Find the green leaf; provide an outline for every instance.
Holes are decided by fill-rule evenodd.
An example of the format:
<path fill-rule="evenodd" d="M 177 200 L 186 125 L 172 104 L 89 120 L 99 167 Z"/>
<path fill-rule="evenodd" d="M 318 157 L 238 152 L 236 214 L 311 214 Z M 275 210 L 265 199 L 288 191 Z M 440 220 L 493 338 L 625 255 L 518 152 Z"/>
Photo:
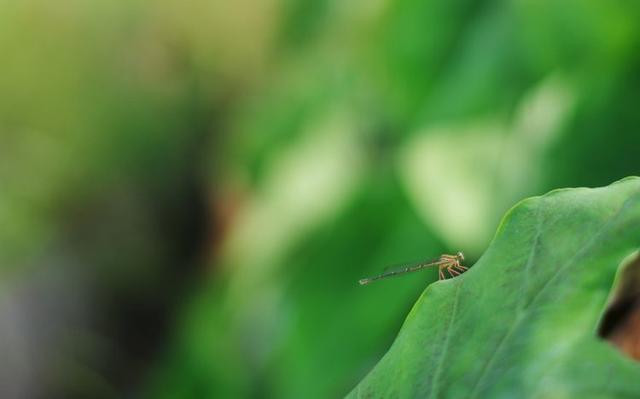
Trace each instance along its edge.
<path fill-rule="evenodd" d="M 430 284 L 415 304 L 389 351 L 349 395 L 353 398 L 394 397 L 471 398 L 640 398 L 640 366 L 597 337 L 596 329 L 620 264 L 640 246 L 640 178 L 631 177 L 602 188 L 591 189 L 583 188 L 555 190 L 543 196 L 524 200 L 509 211 L 503 220 L 493 241 L 481 259 L 467 272 L 457 278 Z"/>

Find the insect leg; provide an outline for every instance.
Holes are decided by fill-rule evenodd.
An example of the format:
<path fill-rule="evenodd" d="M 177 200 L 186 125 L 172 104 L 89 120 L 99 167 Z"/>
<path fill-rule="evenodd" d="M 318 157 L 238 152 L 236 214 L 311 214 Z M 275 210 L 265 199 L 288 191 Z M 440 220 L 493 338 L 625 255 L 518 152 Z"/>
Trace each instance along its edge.
<path fill-rule="evenodd" d="M 463 273 L 469 269 L 465 267 L 458 264 L 453 266 L 454 268 L 462 273 Z"/>

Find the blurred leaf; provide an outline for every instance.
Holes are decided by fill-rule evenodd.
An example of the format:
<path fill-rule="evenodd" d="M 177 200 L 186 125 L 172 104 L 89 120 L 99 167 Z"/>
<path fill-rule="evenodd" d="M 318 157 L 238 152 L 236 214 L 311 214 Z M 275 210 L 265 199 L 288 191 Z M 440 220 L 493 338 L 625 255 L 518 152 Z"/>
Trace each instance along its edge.
<path fill-rule="evenodd" d="M 284 44 L 296 48 L 301 47 L 308 44 L 318 32 L 326 18 L 330 2 L 325 0 L 321 1 L 312 1 L 290 0 L 284 3 L 284 9 L 283 13 L 285 17 L 282 22 L 282 40 Z"/>
<path fill-rule="evenodd" d="M 373 370 L 351 393 L 350 397 L 501 397 L 639 397 L 640 367 L 624 357 L 612 347 L 596 338 L 595 329 L 619 264 L 640 245 L 637 228 L 640 223 L 640 178 L 628 178 L 605 188 L 556 190 L 544 196 L 525 200 L 512 209 L 504 219 L 492 244 L 472 270 L 460 277 L 430 285 L 413 308 L 392 347 Z"/>
<path fill-rule="evenodd" d="M 627 71 L 610 80 L 602 80 L 581 88 L 584 92 L 576 106 L 575 113 L 569 118 L 563 130 L 547 151 L 539 165 L 546 175 L 546 187 L 554 187 L 568 185 L 593 186 L 602 185 L 622 176 L 638 173 L 637 152 L 640 145 L 640 134 L 617 134 L 635 129 L 640 123 L 640 115 L 636 108 L 637 87 L 640 82 L 637 71 L 640 66 L 640 60 L 635 60 Z"/>
<path fill-rule="evenodd" d="M 357 284 L 358 279 L 377 272 L 389 264 L 422 259 L 446 250 L 411 207 L 392 169 L 380 165 L 375 174 L 364 178 L 347 202 L 331 217 L 315 223 L 310 230 L 291 239 L 292 248 L 273 261 L 273 265 L 236 261 L 230 265 L 228 280 L 210 287 L 189 307 L 190 317 L 166 368 L 159 370 L 148 397 L 242 397 L 321 398 L 342 396 L 363 376 L 381 354 L 380 349 L 389 344 L 402 319 L 427 282 L 437 279 L 436 271 L 432 270 L 364 288 Z M 323 378 L 318 378 L 317 370 L 325 370 Z M 378 211 L 385 206 L 386 212 Z"/>
<path fill-rule="evenodd" d="M 299 243 L 284 261 L 282 270 L 287 272 L 278 279 L 283 285 L 283 300 L 277 313 L 280 317 L 280 340 L 269 366 L 273 371 L 274 398 L 322 398 L 343 396 L 363 376 L 381 354 L 380 350 L 391 342 L 393 335 L 402 322 L 400 315 L 405 314 L 426 283 L 437 278 L 434 270 L 428 272 L 365 288 L 356 285 L 359 278 L 379 272 L 385 266 L 405 260 L 423 259 L 444 250 L 427 225 L 423 224 L 412 208 L 391 171 L 378 170 L 377 179 L 366 180 L 347 207 L 332 221 L 323 225 Z M 325 370 L 323 378 L 318 378 L 317 370 Z M 385 205 L 389 207 L 386 212 L 378 212 Z M 339 354 L 340 361 L 336 362 L 335 354 Z"/>

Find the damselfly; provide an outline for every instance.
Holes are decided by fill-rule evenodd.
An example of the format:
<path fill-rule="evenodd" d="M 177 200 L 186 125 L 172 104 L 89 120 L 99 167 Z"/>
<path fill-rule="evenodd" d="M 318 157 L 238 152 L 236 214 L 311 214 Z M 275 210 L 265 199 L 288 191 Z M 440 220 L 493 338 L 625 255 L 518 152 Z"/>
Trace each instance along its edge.
<path fill-rule="evenodd" d="M 395 270 L 392 270 L 376 276 L 359 280 L 360 285 L 366 285 L 376 280 L 416 271 L 433 266 L 438 266 L 439 277 L 440 281 L 446 278 L 444 271 L 448 272 L 451 277 L 455 277 L 469 269 L 461 264 L 463 263 L 465 258 L 462 252 L 459 252 L 454 255 L 442 254 L 439 258 L 432 260 L 418 263 Z"/>

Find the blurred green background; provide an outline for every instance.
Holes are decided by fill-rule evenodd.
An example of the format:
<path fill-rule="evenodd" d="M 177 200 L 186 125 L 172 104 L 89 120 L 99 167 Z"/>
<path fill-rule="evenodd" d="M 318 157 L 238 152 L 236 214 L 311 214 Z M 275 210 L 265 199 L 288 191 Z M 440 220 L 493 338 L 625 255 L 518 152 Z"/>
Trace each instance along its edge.
<path fill-rule="evenodd" d="M 356 280 L 395 264 L 463 250 L 472 265 L 487 245 L 503 213 L 518 200 L 562 186 L 600 186 L 639 172 L 640 6 L 633 2 L 441 0 L 305 1 L 300 0 L 222 1 L 7 0 L 0 2 L 0 326 L 0 392 L 3 398 L 139 397 L 144 398 L 330 398 L 344 396 L 385 353 L 413 302 L 438 273 L 429 271 L 360 287 Z"/>

